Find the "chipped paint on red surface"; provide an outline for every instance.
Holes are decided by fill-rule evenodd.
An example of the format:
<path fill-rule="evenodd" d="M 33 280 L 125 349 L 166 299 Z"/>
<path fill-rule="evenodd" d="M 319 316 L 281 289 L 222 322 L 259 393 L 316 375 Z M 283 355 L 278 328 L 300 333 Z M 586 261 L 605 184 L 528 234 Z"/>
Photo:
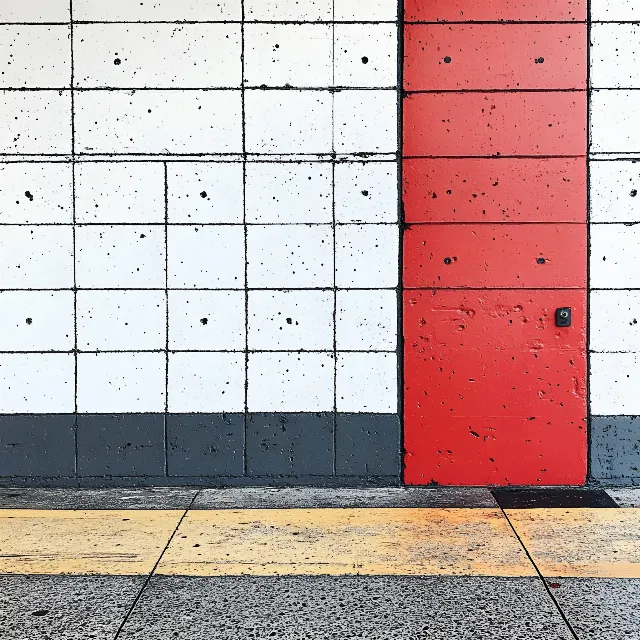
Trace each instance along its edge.
<path fill-rule="evenodd" d="M 473 420 L 466 418 L 449 418 L 445 420 L 423 420 L 407 411 L 406 420 L 415 420 L 415 428 L 405 435 L 405 483 L 418 485 L 431 484 L 467 486 L 484 485 L 583 485 L 586 477 L 586 429 L 584 421 L 553 419 L 543 416 L 535 416 L 535 421 L 524 418 L 480 416 Z"/>
<path fill-rule="evenodd" d="M 568 224 L 503 225 L 483 224 L 419 224 L 409 226 L 404 233 L 404 287 L 409 288 L 474 288 L 479 287 L 502 288 L 584 288 L 586 284 L 586 225 Z"/>
<path fill-rule="evenodd" d="M 404 156 L 488 156 L 497 155 L 552 156 L 556 155 L 575 156 L 586 154 L 586 119 L 587 107 L 586 92 L 501 92 L 497 93 L 456 92 L 452 93 L 421 93 L 408 95 L 404 100 Z"/>
<path fill-rule="evenodd" d="M 405 67 L 403 193 L 406 226 L 404 236 L 404 357 L 405 481 L 410 484 L 581 484 L 586 478 L 586 115 L 586 26 L 570 22 L 585 21 L 585 2 L 534 2 L 530 0 L 414 0 L 406 4 L 407 21 L 563 21 L 568 24 L 525 24 L 405 25 Z M 574 317 L 571 327 L 556 328 L 554 315 L 558 307 L 571 307 Z"/>
<path fill-rule="evenodd" d="M 475 25 L 414 24 L 405 26 L 405 60 L 404 87 L 406 91 L 437 90 L 504 89 L 584 89 L 586 85 L 586 44 L 587 32 L 585 24 L 553 24 L 549 25 L 513 24 Z"/>
<path fill-rule="evenodd" d="M 407 22 L 415 21 L 438 22 L 494 21 L 585 21 L 587 16 L 587 4 L 585 0 L 405 0 L 405 18 Z"/>
<path fill-rule="evenodd" d="M 487 350 L 519 350 L 536 352 L 543 348 L 563 351 L 584 350 L 586 346 L 585 292 L 581 290 L 528 290 L 524 291 L 504 290 L 442 290 L 424 289 L 413 291 L 405 291 L 405 336 L 408 346 L 415 343 L 415 347 L 445 347 L 454 349 Z M 568 305 L 574 309 L 571 327 L 555 327 L 554 309 Z"/>
<path fill-rule="evenodd" d="M 435 291 L 405 291 L 405 420 L 412 425 L 405 433 L 407 483 L 437 482 L 447 484 L 561 483 L 584 481 L 584 447 L 586 392 L 586 366 L 585 291 Z M 572 327 L 562 328 L 555 327 L 555 308 L 569 305 L 574 311 Z M 553 460 L 560 462 L 558 451 L 566 452 L 566 465 L 558 466 Z"/>
<path fill-rule="evenodd" d="M 584 314 L 577 313 L 572 327 L 558 328 L 553 320 L 557 306 L 572 306 L 578 313 L 584 305 L 584 292 L 553 292 L 550 296 L 542 292 L 476 291 L 442 291 L 406 292 L 405 357 L 412 365 L 412 375 L 405 378 L 405 403 L 409 410 L 416 411 L 431 419 L 445 420 L 451 417 L 505 416 L 526 417 L 541 415 L 557 418 L 570 418 L 585 407 Z M 566 376 L 570 376 L 572 384 L 563 384 Z"/>
<path fill-rule="evenodd" d="M 473 158 L 451 159 L 416 158 L 404 160 L 403 181 L 405 222 L 586 222 L 586 158 L 498 159 Z"/>

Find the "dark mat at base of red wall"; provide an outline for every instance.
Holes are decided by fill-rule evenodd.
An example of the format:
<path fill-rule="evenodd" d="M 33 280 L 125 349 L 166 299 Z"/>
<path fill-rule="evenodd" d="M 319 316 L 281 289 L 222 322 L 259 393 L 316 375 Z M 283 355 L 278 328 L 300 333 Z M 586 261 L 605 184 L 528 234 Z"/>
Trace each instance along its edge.
<path fill-rule="evenodd" d="M 595 489 L 561 488 L 543 488 L 539 489 L 496 489 L 491 492 L 501 508 L 506 509 L 554 508 L 618 508 L 617 503 L 603 490 Z"/>

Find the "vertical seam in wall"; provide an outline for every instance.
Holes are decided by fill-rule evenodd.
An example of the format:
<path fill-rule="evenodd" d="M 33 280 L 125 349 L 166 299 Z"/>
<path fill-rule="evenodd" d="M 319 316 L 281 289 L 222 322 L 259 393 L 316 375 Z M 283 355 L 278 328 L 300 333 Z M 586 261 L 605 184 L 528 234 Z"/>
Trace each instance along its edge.
<path fill-rule="evenodd" d="M 586 267 L 586 306 L 585 310 L 586 344 L 586 419 L 587 455 L 586 477 L 587 481 L 591 476 L 591 451 L 592 445 L 591 440 L 592 434 L 591 423 L 592 419 L 590 386 L 591 372 L 591 357 L 590 353 L 591 335 L 590 309 L 591 303 L 590 280 L 591 245 L 591 213 L 590 194 L 591 188 L 590 155 L 591 136 L 590 129 L 591 103 L 591 0 L 587 0 L 587 13 L 586 34 L 587 38 L 586 49 L 587 62 L 586 75 L 587 106 L 586 121 L 586 231 L 587 236 Z"/>
<path fill-rule="evenodd" d="M 333 246 L 333 359 L 334 363 L 333 390 L 333 476 L 337 475 L 337 369 L 338 365 L 337 338 L 337 286 L 336 269 L 337 265 L 336 260 L 336 210 L 335 187 L 336 152 L 335 137 L 335 47 L 336 43 L 335 24 L 335 0 L 333 0 L 332 5 L 332 89 L 331 93 L 332 107 L 332 156 L 331 169 L 332 191 L 332 224 Z"/>
<path fill-rule="evenodd" d="M 75 81 L 74 68 L 74 36 L 73 13 L 73 0 L 69 0 L 69 15 L 70 63 L 71 136 L 72 204 L 72 239 L 73 261 L 73 304 L 74 326 L 74 440 L 74 474 L 78 474 L 78 342 L 77 319 L 77 285 L 76 262 L 76 195 L 75 136 L 75 106 L 74 85 Z"/>
<path fill-rule="evenodd" d="M 168 476 L 168 442 L 167 419 L 169 410 L 168 406 L 169 378 L 169 288 L 168 251 L 168 214 L 169 210 L 168 199 L 168 163 L 163 161 L 164 183 L 165 235 L 165 316 L 166 324 L 165 329 L 166 333 L 165 338 L 165 354 L 166 358 L 165 365 L 165 403 L 164 426 L 164 453 L 165 475 Z"/>
<path fill-rule="evenodd" d="M 243 475 L 246 476 L 248 472 L 247 434 L 249 417 L 248 412 L 249 361 L 249 301 L 248 278 L 248 231 L 246 211 L 246 179 L 247 165 L 246 132 L 245 85 L 245 2 L 242 0 L 241 5 L 241 105 L 242 131 L 242 179 L 244 243 L 244 284 L 245 306 L 245 348 L 244 357 L 245 361 L 244 398 L 243 443 Z"/>
<path fill-rule="evenodd" d="M 398 99 L 397 111 L 398 127 L 397 161 L 398 167 L 398 181 L 397 185 L 398 193 L 398 227 L 399 245 L 398 268 L 397 311 L 397 351 L 398 383 L 398 412 L 400 428 L 399 440 L 400 456 L 400 483 L 405 484 L 404 473 L 404 433 L 405 429 L 404 420 L 404 300 L 403 292 L 404 249 L 404 234 L 405 222 L 403 196 L 403 108 L 404 74 L 404 0 L 399 0 L 398 5 L 397 45 L 398 57 L 397 93 Z"/>

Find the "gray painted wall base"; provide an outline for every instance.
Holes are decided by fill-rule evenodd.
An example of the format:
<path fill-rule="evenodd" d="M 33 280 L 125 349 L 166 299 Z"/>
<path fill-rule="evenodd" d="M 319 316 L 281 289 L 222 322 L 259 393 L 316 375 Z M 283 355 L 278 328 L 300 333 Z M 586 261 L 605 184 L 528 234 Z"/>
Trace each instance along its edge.
<path fill-rule="evenodd" d="M 590 453 L 591 477 L 595 479 L 606 479 L 615 480 L 616 484 L 636 484 L 640 477 L 640 416 L 593 416 L 591 422 L 591 448 Z"/>
<path fill-rule="evenodd" d="M 378 488 L 402 486 L 400 476 L 342 477 L 303 476 L 289 477 L 172 477 L 164 476 L 144 477 L 35 477 L 0 477 L 0 488 L 129 488 L 162 487 L 230 488 L 245 487 L 299 487 L 344 488 Z"/>
<path fill-rule="evenodd" d="M 0 486 L 96 487 L 177 486 L 226 487 L 247 486 L 324 486 L 328 487 L 397 486 L 401 483 L 401 429 L 399 416 L 387 414 L 305 413 L 252 413 L 248 414 L 88 414 L 0 415 Z M 591 423 L 591 479 L 596 482 L 619 485 L 640 484 L 640 416 L 595 416 Z"/>
<path fill-rule="evenodd" d="M 383 414 L 308 413 L 252 413 L 240 414 L 98 414 L 0 415 L 0 486 L 175 486 L 182 485 L 205 486 L 386 486 L 399 484 L 401 475 L 400 420 L 398 415 Z"/>

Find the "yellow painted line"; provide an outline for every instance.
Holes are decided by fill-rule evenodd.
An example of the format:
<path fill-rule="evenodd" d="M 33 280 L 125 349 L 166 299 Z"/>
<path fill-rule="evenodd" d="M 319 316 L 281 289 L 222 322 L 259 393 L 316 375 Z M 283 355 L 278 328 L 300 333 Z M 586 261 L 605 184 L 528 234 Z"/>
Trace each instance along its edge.
<path fill-rule="evenodd" d="M 80 574 L 129 575 L 148 574 L 152 570 L 184 512 L 180 511 L 88 511 L 0 510 L 0 574 Z"/>
<path fill-rule="evenodd" d="M 640 578 L 640 509 L 550 509 L 506 510 L 507 515 L 534 561 L 544 576 L 561 577 Z"/>
<path fill-rule="evenodd" d="M 169 575 L 208 576 L 225 575 L 441 575 L 532 576 L 537 574 L 499 509 L 288 509 L 279 510 L 189 511 L 158 566 L 157 574 Z"/>

